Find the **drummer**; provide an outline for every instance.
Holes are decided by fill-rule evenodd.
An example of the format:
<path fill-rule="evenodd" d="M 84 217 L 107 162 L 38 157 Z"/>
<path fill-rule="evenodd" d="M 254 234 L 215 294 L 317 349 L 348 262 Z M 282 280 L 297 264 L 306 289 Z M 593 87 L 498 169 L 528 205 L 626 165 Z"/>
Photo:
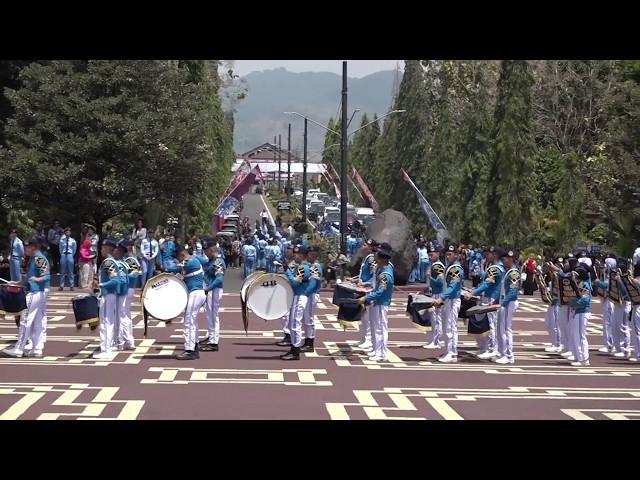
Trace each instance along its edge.
<path fill-rule="evenodd" d="M 208 332 L 208 336 L 204 339 L 199 341 L 199 349 L 202 351 L 219 351 L 219 331 L 220 327 L 219 312 L 223 291 L 224 274 L 226 269 L 226 264 L 220 253 L 220 249 L 213 239 L 204 244 L 204 253 L 208 260 L 204 265 L 204 277 L 206 285 L 205 292 L 207 298 L 206 303 L 206 311 Z"/>
<path fill-rule="evenodd" d="M 112 348 L 114 337 L 114 329 L 117 319 L 118 312 L 117 307 L 117 294 L 120 283 L 118 266 L 113 256 L 116 245 L 114 241 L 110 239 L 105 239 L 102 244 L 101 249 L 101 255 L 104 260 L 100 266 L 98 274 L 98 281 L 94 280 L 92 284 L 92 289 L 100 288 L 101 294 L 99 309 L 100 323 L 100 352 L 93 353 L 93 358 L 99 359 L 112 360 Z"/>
<path fill-rule="evenodd" d="M 370 360 L 377 361 L 387 361 L 388 349 L 388 312 L 392 297 L 394 282 L 394 270 L 390 260 L 392 256 L 392 249 L 388 243 L 381 243 L 378 247 L 376 255 L 376 262 L 378 266 L 375 276 L 374 291 L 359 299 L 359 303 L 368 305 L 374 303 L 371 307 L 371 337 L 373 345 L 372 351 L 369 355 Z"/>
<path fill-rule="evenodd" d="M 316 304 L 319 300 L 323 274 L 322 267 L 318 259 L 319 247 L 314 245 L 310 247 L 307 253 L 307 261 L 310 267 L 310 275 L 309 284 L 306 291 L 308 299 L 303 318 L 304 333 L 305 337 L 304 344 L 301 349 L 302 352 L 314 352 L 315 326 L 314 316 Z"/>
<path fill-rule="evenodd" d="M 27 355 L 31 357 L 42 357 L 45 340 L 46 319 L 45 321 L 47 297 L 46 292 L 50 286 L 50 268 L 48 260 L 41 251 L 42 241 L 36 238 L 24 242 L 25 253 L 30 259 L 27 269 L 27 301 L 28 309 L 26 315 L 23 315 L 20 321 L 18 339 L 14 347 L 3 350 L 4 354 L 13 357 L 23 357 L 27 340 L 31 340 L 33 347 Z"/>
<path fill-rule="evenodd" d="M 457 325 L 458 315 L 461 305 L 460 297 L 461 293 L 461 287 L 464 281 L 464 271 L 458 259 L 457 248 L 453 245 L 449 245 L 446 251 L 446 257 L 448 266 L 444 274 L 445 289 L 440 299 L 436 300 L 434 304 L 436 307 L 444 305 L 443 320 L 446 336 L 444 341 L 448 352 L 437 360 L 443 363 L 457 363 L 458 334 Z"/>
<path fill-rule="evenodd" d="M 182 245 L 178 245 L 175 250 L 179 264 L 177 267 L 170 267 L 169 272 L 181 272 L 188 290 L 188 301 L 184 316 L 184 351 L 175 358 L 179 360 L 194 360 L 199 358 L 197 347 L 198 327 L 198 313 L 200 309 L 204 304 L 206 300 L 204 289 L 204 272 L 200 261 L 195 257 L 190 255 Z"/>
<path fill-rule="evenodd" d="M 294 291 L 294 296 L 290 318 L 291 346 L 290 351 L 280 357 L 282 360 L 299 360 L 299 356 L 300 348 L 303 344 L 302 337 L 302 325 L 304 313 L 308 300 L 307 293 L 310 277 L 310 269 L 306 259 L 306 247 L 298 245 L 294 250 L 294 256 L 297 264 L 293 270 L 288 270 L 287 275 L 290 283 Z"/>
<path fill-rule="evenodd" d="M 467 301 L 473 296 L 477 296 L 482 294 L 481 305 L 497 305 L 500 299 L 500 288 L 504 271 L 504 266 L 499 258 L 500 252 L 497 248 L 492 245 L 486 253 L 486 266 L 483 283 L 471 292 L 465 291 L 464 296 Z M 497 356 L 496 330 L 499 304 L 496 310 L 486 313 L 490 328 L 488 336 L 478 335 L 476 339 L 479 349 L 477 356 L 481 359 L 490 359 Z"/>
<path fill-rule="evenodd" d="M 281 320 L 283 333 L 284 335 L 283 339 L 275 343 L 280 346 L 291 346 L 291 333 L 290 329 L 291 323 L 291 311 L 287 315 L 283 316 Z M 293 244 L 289 243 L 286 250 L 286 256 L 284 260 L 283 272 L 289 271 L 293 271 L 296 266 L 296 261 L 294 255 L 294 248 Z"/>
<path fill-rule="evenodd" d="M 430 286 L 426 288 L 424 293 L 435 299 L 441 298 L 443 289 L 445 266 L 440 260 L 440 255 L 444 252 L 444 248 L 436 249 L 430 242 L 427 248 L 430 263 L 430 267 L 427 273 Z M 433 314 L 433 324 L 431 340 L 426 343 L 422 348 L 433 349 L 437 349 L 441 348 L 440 338 L 442 334 L 442 308 L 435 308 Z"/>
<path fill-rule="evenodd" d="M 360 268 L 360 273 L 358 279 L 357 285 L 363 287 L 371 287 L 374 279 L 377 267 L 375 255 L 379 243 L 372 239 L 368 239 L 362 246 L 360 250 L 362 254 L 363 258 Z M 370 309 L 365 309 L 360 321 L 360 334 L 361 342 L 357 347 L 367 352 L 372 350 L 371 331 Z"/>
<path fill-rule="evenodd" d="M 512 323 L 514 314 L 518 307 L 518 294 L 520 287 L 520 274 L 519 269 L 515 267 L 515 263 L 516 255 L 513 250 L 503 250 L 499 254 L 504 264 L 506 271 L 501 282 L 500 299 L 500 308 L 498 317 L 497 332 L 499 358 L 495 359 L 495 362 L 501 364 L 514 364 Z"/>
<path fill-rule="evenodd" d="M 134 342 L 132 332 L 132 327 L 129 296 L 129 278 L 130 268 L 125 259 L 127 252 L 127 246 L 121 243 L 114 249 L 114 258 L 119 268 L 120 284 L 117 294 L 117 319 L 114 330 L 114 344 L 118 350 L 135 350 Z M 127 303 L 129 303 L 129 310 L 127 310 Z"/>
<path fill-rule="evenodd" d="M 135 347 L 135 342 L 133 332 L 133 327 L 131 309 L 132 300 L 135 292 L 135 287 L 142 270 L 141 266 L 133 250 L 134 242 L 130 240 L 122 240 L 120 244 L 122 246 L 126 249 L 126 253 L 124 255 L 124 261 L 128 268 L 128 284 L 127 297 L 125 307 L 125 312 L 126 318 L 125 322 L 130 328 L 128 348 L 125 345 L 125 349 L 134 349 Z"/>

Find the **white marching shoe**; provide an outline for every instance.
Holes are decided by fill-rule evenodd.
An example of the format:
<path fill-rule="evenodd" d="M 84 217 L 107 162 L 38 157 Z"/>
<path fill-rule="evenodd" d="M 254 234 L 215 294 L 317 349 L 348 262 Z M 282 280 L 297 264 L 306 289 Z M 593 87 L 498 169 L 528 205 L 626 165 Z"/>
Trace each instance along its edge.
<path fill-rule="evenodd" d="M 605 353 L 611 353 L 612 351 L 612 349 L 608 347 L 604 346 L 598 349 L 598 352 Z"/>
<path fill-rule="evenodd" d="M 586 361 L 577 361 L 571 362 L 571 365 L 574 366 L 589 366 L 590 364 L 588 360 Z"/>
<path fill-rule="evenodd" d="M 421 348 L 430 349 L 438 349 L 442 347 L 438 344 L 432 342 L 427 344 L 426 344 Z"/>
<path fill-rule="evenodd" d="M 23 351 L 18 350 L 14 347 L 2 350 L 2 353 L 8 356 L 16 358 L 20 358 L 23 357 Z"/>
<path fill-rule="evenodd" d="M 565 358 L 568 358 L 572 356 L 572 352 L 568 351 L 567 352 L 561 353 L 561 356 Z"/>
<path fill-rule="evenodd" d="M 495 363 L 500 364 L 514 364 L 514 359 L 509 359 L 505 356 L 503 356 L 495 360 Z"/>
<path fill-rule="evenodd" d="M 444 356 L 439 358 L 438 361 L 442 363 L 457 363 L 458 360 L 456 355 L 448 354 L 447 354 Z"/>
<path fill-rule="evenodd" d="M 491 352 L 492 351 L 488 351 L 478 355 L 477 358 L 485 360 L 486 359 L 490 359 L 494 358 L 499 354 L 495 351 Z"/>
<path fill-rule="evenodd" d="M 367 341 L 366 341 L 357 345 L 357 348 L 364 350 L 370 350 L 372 347 L 372 343 Z"/>
<path fill-rule="evenodd" d="M 92 358 L 97 359 L 111 360 L 113 357 L 113 353 L 109 352 L 104 352 L 100 351 L 102 352 L 97 352 L 92 355 Z"/>

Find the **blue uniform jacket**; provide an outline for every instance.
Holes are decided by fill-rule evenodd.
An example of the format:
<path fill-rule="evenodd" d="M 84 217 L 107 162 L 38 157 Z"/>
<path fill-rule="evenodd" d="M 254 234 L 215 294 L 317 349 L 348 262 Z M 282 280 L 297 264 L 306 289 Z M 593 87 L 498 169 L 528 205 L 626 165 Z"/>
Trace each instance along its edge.
<path fill-rule="evenodd" d="M 444 265 L 441 261 L 436 261 L 431 267 L 430 272 L 431 280 L 430 282 L 432 295 L 441 294 L 443 290 L 444 284 L 444 280 L 443 275 L 441 276 L 437 273 L 437 269 L 433 269 L 437 264 L 441 265 L 444 272 L 445 268 Z"/>
<path fill-rule="evenodd" d="M 103 296 L 109 294 L 117 294 L 120 285 L 119 268 L 113 256 L 109 255 L 103 261 L 99 270 L 99 285 L 101 289 L 101 293 Z"/>
<path fill-rule="evenodd" d="M 50 288 L 50 270 L 49 263 L 46 257 L 42 252 L 38 251 L 31 259 L 28 266 L 27 273 L 28 290 L 31 292 L 39 291 L 43 291 L 48 288 Z M 31 281 L 31 277 L 43 277 L 44 281 L 40 283 Z"/>
<path fill-rule="evenodd" d="M 500 261 L 499 263 L 489 266 L 484 274 L 484 282 L 471 293 L 475 296 L 481 294 L 486 297 L 499 302 L 501 283 L 504 273 L 504 267 Z"/>
<path fill-rule="evenodd" d="M 306 293 L 310 278 L 310 269 L 308 263 L 304 263 L 300 264 L 296 264 L 294 268 L 287 271 L 287 276 L 296 296 L 304 296 L 308 294 Z"/>
<path fill-rule="evenodd" d="M 520 286 L 520 271 L 516 268 L 512 268 L 505 273 L 501 289 L 501 306 L 507 307 L 510 302 L 517 300 Z"/>
<path fill-rule="evenodd" d="M 447 300 L 459 299 L 461 295 L 461 287 L 464 280 L 464 272 L 462 267 L 458 261 L 454 261 L 446 270 L 444 275 L 444 279 L 446 287 L 442 294 L 442 299 Z"/>
<path fill-rule="evenodd" d="M 580 289 L 580 298 L 575 298 L 570 300 L 570 306 L 574 309 L 575 313 L 579 314 L 583 313 L 587 313 L 591 311 L 591 301 L 592 297 L 591 292 L 591 284 L 589 281 L 585 281 Z"/>
<path fill-rule="evenodd" d="M 372 302 L 376 305 L 381 306 L 390 305 L 391 301 L 394 283 L 394 273 L 391 265 L 386 265 L 388 266 L 378 268 L 376 272 L 374 291 L 365 296 L 365 303 L 368 304 Z"/>
<path fill-rule="evenodd" d="M 170 267 L 169 272 L 173 272 L 175 273 L 182 272 L 185 283 L 189 293 L 198 290 L 204 290 L 204 272 L 201 261 L 196 257 L 192 257 L 187 260 L 182 267 L 178 266 L 174 267 Z"/>
<path fill-rule="evenodd" d="M 131 256 L 125 258 L 124 261 L 128 268 L 128 289 L 134 289 L 136 285 L 137 279 L 141 272 L 141 267 L 136 257 Z"/>
<path fill-rule="evenodd" d="M 315 262 L 310 265 L 310 274 L 309 283 L 306 290 L 306 295 L 309 296 L 320 292 L 321 288 L 322 272 L 322 268 L 319 262 Z"/>
<path fill-rule="evenodd" d="M 223 288 L 224 275 L 226 268 L 226 263 L 221 257 L 217 257 L 207 261 L 207 262 L 204 266 L 204 276 L 207 290 L 212 290 L 218 288 Z"/>
<path fill-rule="evenodd" d="M 367 283 L 371 282 L 375 274 L 373 267 L 375 260 L 375 255 L 372 253 L 366 256 L 361 264 L 359 278 L 361 283 Z"/>

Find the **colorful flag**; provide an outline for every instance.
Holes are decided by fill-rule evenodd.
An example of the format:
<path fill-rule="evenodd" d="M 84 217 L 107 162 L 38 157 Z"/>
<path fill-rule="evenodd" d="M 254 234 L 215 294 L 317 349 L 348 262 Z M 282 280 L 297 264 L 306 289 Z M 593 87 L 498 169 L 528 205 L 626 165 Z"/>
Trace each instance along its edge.
<path fill-rule="evenodd" d="M 401 168 L 404 180 L 410 184 L 416 193 L 420 205 L 427 217 L 431 225 L 438 234 L 439 240 L 440 242 L 440 237 L 445 238 L 448 234 L 446 227 L 433 209 L 429 204 L 424 196 L 411 179 L 405 170 Z"/>

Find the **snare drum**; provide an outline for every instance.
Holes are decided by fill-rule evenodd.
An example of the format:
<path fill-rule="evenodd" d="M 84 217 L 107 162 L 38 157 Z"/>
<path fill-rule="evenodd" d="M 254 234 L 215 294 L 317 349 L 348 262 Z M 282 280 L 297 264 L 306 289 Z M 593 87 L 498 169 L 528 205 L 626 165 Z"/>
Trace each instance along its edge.
<path fill-rule="evenodd" d="M 17 286 L 3 286 L 0 289 L 0 314 L 5 314 L 17 316 L 22 315 L 27 309 L 26 294 L 24 288 Z"/>
<path fill-rule="evenodd" d="M 364 306 L 358 304 L 358 299 L 365 296 L 365 290 L 349 282 L 343 282 L 336 285 L 332 301 L 332 304 L 339 307 L 337 316 L 338 320 L 346 322 L 360 322 L 364 310 Z"/>
<path fill-rule="evenodd" d="M 406 311 L 416 328 L 421 331 L 430 331 L 432 328 L 432 318 L 433 310 L 432 306 L 435 301 L 433 298 L 422 295 L 409 295 Z"/>
<path fill-rule="evenodd" d="M 468 320 L 468 333 L 476 335 L 487 335 L 490 330 L 490 325 L 487 313 L 495 311 L 492 305 L 479 305 L 474 307 L 469 308 L 466 312 Z"/>
<path fill-rule="evenodd" d="M 99 325 L 99 305 L 98 298 L 93 295 L 85 295 L 83 296 L 78 296 L 72 299 L 72 305 L 74 313 L 76 325 L 76 329 L 80 329 L 84 324 L 89 325 L 93 330 Z"/>

